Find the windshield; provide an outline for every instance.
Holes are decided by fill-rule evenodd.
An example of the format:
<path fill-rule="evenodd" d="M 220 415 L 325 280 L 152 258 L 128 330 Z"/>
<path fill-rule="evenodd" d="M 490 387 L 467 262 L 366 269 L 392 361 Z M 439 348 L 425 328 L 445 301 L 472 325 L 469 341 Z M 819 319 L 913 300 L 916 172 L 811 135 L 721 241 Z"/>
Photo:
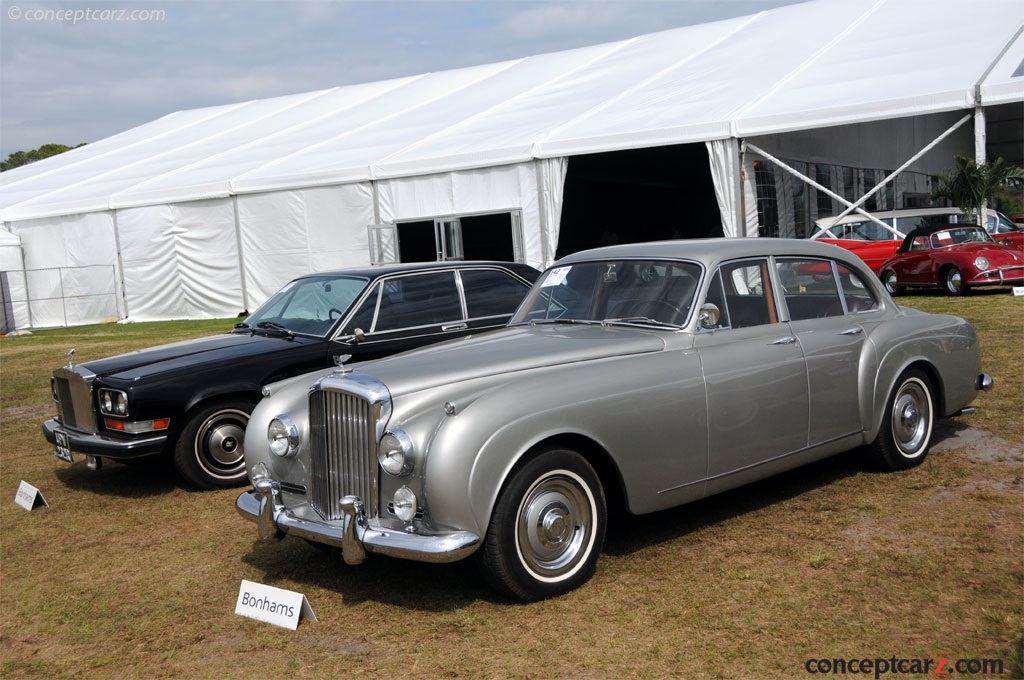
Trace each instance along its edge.
<path fill-rule="evenodd" d="M 700 265 L 690 262 L 647 260 L 610 260 L 557 266 L 544 273 L 517 312 L 511 323 L 619 323 L 682 326 L 689 317 L 701 271 Z"/>
<path fill-rule="evenodd" d="M 316 276 L 293 281 L 286 285 L 248 317 L 238 328 L 243 330 L 301 334 L 325 337 L 345 313 L 352 303 L 367 285 L 367 279 L 341 276 Z"/>
<path fill-rule="evenodd" d="M 932 248 L 938 248 L 972 242 L 991 242 L 993 240 L 985 230 L 979 226 L 972 226 L 947 229 L 935 232 L 931 237 Z"/>

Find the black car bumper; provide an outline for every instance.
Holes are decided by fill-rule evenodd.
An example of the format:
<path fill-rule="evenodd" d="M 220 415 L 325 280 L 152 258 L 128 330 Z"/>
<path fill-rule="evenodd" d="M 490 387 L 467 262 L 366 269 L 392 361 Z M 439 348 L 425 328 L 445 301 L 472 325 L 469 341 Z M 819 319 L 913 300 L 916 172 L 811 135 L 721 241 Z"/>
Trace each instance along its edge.
<path fill-rule="evenodd" d="M 49 443 L 56 444 L 56 431 L 60 430 L 67 433 L 70 451 L 115 460 L 131 460 L 159 454 L 163 451 L 168 439 L 166 435 L 149 436 L 142 438 L 117 438 L 106 435 L 79 431 L 65 427 L 55 419 L 49 419 L 42 424 L 43 434 Z"/>

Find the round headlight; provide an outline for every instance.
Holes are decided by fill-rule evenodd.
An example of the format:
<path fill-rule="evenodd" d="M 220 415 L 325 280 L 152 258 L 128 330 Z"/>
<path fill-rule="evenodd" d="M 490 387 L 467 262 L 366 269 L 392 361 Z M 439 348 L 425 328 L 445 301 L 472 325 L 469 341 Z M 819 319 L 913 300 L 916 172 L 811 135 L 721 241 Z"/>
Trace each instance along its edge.
<path fill-rule="evenodd" d="M 390 475 L 397 476 L 408 474 L 414 468 L 414 448 L 411 440 L 405 432 L 400 430 L 394 430 L 386 433 L 382 438 L 378 446 L 378 459 L 382 469 Z"/>
<path fill-rule="evenodd" d="M 113 400 L 111 392 L 107 391 L 101 392 L 101 409 L 103 412 L 113 414 Z"/>
<path fill-rule="evenodd" d="M 267 436 L 271 452 L 278 456 L 287 458 L 292 457 L 298 452 L 299 442 L 298 430 L 293 421 L 285 415 L 280 415 L 271 420 L 268 426 Z"/>
<path fill-rule="evenodd" d="M 989 261 L 984 257 L 978 256 L 974 261 L 974 266 L 981 271 L 985 271 L 989 269 Z"/>
<path fill-rule="evenodd" d="M 120 392 L 114 392 L 114 412 L 118 415 L 123 416 L 127 415 L 127 403 L 125 395 Z"/>
<path fill-rule="evenodd" d="M 417 498 L 414 492 L 410 488 L 403 486 L 396 491 L 393 497 L 393 508 L 396 515 L 400 520 L 407 522 L 412 521 L 415 517 L 417 509 Z"/>

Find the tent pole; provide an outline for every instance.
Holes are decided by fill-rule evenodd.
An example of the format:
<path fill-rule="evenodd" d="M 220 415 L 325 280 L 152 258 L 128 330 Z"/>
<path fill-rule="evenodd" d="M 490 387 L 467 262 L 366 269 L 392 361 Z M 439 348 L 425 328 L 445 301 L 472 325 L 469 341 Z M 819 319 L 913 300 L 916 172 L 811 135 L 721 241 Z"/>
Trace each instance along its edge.
<path fill-rule="evenodd" d="M 124 313 L 122 318 L 128 319 L 129 314 L 124 275 L 123 259 L 120 241 L 118 218 L 118 210 L 114 209 L 112 212 L 112 217 L 113 231 L 115 243 L 116 267 L 115 275 L 116 287 L 120 289 L 120 305 L 118 305 Z M 117 298 L 117 290 L 115 290 L 115 301 Z"/>
<path fill-rule="evenodd" d="M 735 232 L 737 236 L 746 236 L 747 232 L 745 202 L 745 194 L 743 184 L 743 167 L 746 145 L 744 140 L 736 138 L 736 148 L 737 152 L 736 167 L 733 178 L 735 195 L 737 199 L 735 202 Z"/>
<path fill-rule="evenodd" d="M 240 217 L 237 194 L 232 194 L 232 204 L 234 223 L 236 234 L 236 245 L 238 256 L 238 261 L 243 307 L 244 312 L 249 312 L 249 304 L 245 270 L 243 245 L 241 231 Z"/>
<path fill-rule="evenodd" d="M 975 161 L 978 166 L 984 165 L 987 161 L 987 148 L 986 150 L 987 138 L 986 121 L 984 108 L 981 104 L 980 87 L 976 87 L 976 95 L 974 135 L 975 143 Z M 987 225 L 988 205 L 988 199 L 984 196 L 980 208 L 980 213 L 978 216 L 979 224 L 983 226 Z"/>

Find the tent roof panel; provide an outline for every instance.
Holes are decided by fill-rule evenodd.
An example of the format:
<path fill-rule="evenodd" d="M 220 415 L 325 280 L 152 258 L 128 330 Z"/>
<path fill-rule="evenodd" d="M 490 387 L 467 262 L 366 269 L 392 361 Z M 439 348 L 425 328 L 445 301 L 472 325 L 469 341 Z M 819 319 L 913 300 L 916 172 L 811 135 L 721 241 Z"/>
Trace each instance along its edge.
<path fill-rule="evenodd" d="M 5 221 L 153 203 L 170 203 L 232 194 L 448 171 L 561 155 L 693 142 L 973 108 L 976 90 L 987 104 L 1024 101 L 1024 10 L 1019 0 L 815 0 L 734 19 L 660 32 L 622 41 L 497 63 L 269 99 L 179 112 L 45 161 L 0 174 L 0 218 Z"/>

